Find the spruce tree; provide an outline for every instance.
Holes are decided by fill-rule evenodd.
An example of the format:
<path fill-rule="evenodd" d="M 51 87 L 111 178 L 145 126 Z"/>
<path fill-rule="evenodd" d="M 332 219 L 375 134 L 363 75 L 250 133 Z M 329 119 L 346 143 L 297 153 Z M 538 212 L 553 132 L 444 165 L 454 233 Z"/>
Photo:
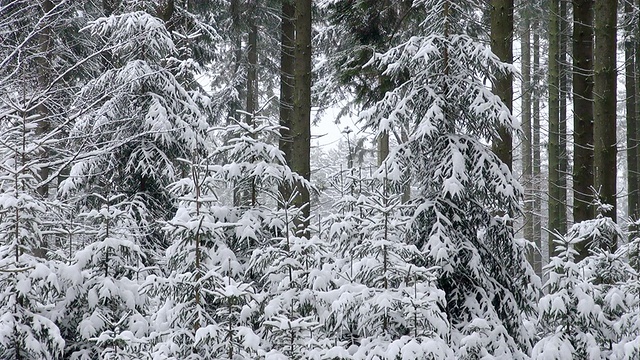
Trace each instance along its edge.
<path fill-rule="evenodd" d="M 69 176 L 62 185 L 61 191 L 65 194 L 81 191 L 101 193 L 113 184 L 115 192 L 126 194 L 130 203 L 131 216 L 137 219 L 141 229 L 146 235 L 143 246 L 148 261 L 154 261 L 153 252 L 168 246 L 157 226 L 156 220 L 166 219 L 171 209 L 171 196 L 165 188 L 182 172 L 176 158 L 189 158 L 195 148 L 202 147 L 203 135 L 197 135 L 208 127 L 205 110 L 209 100 L 199 88 L 188 87 L 186 81 L 199 68 L 195 61 L 178 59 L 180 49 L 162 20 L 144 11 L 135 11 L 115 14 L 92 21 L 83 31 L 89 32 L 95 41 L 106 47 L 110 62 L 107 69 L 84 86 L 79 95 L 75 107 L 84 109 L 77 117 L 71 134 L 82 139 Z"/>
<path fill-rule="evenodd" d="M 65 344 L 58 327 L 54 322 L 59 314 L 51 305 L 58 301 L 62 289 L 55 270 L 61 265 L 59 259 L 46 259 L 53 251 L 42 245 L 47 243 L 46 236 L 48 214 L 55 211 L 56 205 L 38 193 L 42 163 L 40 159 L 42 135 L 36 132 L 40 117 L 32 114 L 35 107 L 32 97 L 26 97 L 24 87 L 21 94 L 18 87 L 14 93 L 6 94 L 0 107 L 2 130 L 0 137 L 0 285 L 2 289 L 0 296 L 0 334 L 0 357 L 16 359 L 38 358 L 55 359 L 61 356 Z"/>
<path fill-rule="evenodd" d="M 390 129 L 412 122 L 413 131 L 395 154 L 391 161 L 411 165 L 413 173 L 418 174 L 420 192 L 416 199 L 418 203 L 411 225 L 415 245 L 425 253 L 428 265 L 440 267 L 436 277 L 437 287 L 445 293 L 446 305 L 445 310 L 452 327 L 451 340 L 459 356 L 476 356 L 470 354 L 507 354 L 513 358 L 525 358 L 531 346 L 531 336 L 522 326 L 522 319 L 534 310 L 535 287 L 538 281 L 525 257 L 525 249 L 514 240 L 511 220 L 507 214 L 519 214 L 520 187 L 508 167 L 481 142 L 495 137 L 499 127 L 513 129 L 513 119 L 508 107 L 482 83 L 482 77 L 490 78 L 513 71 L 512 65 L 502 62 L 474 37 L 467 35 L 466 26 L 474 17 L 475 1 L 440 2 L 422 1 L 415 4 L 431 10 L 420 25 L 420 31 L 385 53 L 375 55 L 369 63 L 392 77 L 396 76 L 408 79 L 386 94 L 384 98 L 361 115 L 370 124 L 383 124 Z M 479 337 L 484 341 L 476 346 L 462 347 L 468 342 Z"/>
<path fill-rule="evenodd" d="M 64 280 L 65 297 L 58 304 L 62 312 L 59 323 L 66 342 L 65 353 L 72 359 L 106 358 L 113 359 L 134 359 L 139 357 L 145 347 L 142 342 L 149 326 L 147 318 L 148 300 L 146 296 L 140 294 L 140 284 L 149 273 L 143 269 L 144 254 L 140 245 L 140 233 L 137 229 L 136 219 L 131 217 L 128 209 L 130 205 L 124 196 L 120 194 L 107 198 L 94 194 L 101 206 L 86 213 L 79 214 L 90 227 L 84 230 L 86 245 L 71 257 L 71 263 L 60 271 L 60 278 Z"/>

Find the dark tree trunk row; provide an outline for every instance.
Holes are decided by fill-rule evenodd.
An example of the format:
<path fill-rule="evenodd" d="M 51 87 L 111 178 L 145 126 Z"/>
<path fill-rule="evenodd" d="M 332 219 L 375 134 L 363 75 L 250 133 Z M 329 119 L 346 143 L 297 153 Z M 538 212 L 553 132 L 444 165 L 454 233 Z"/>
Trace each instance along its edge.
<path fill-rule="evenodd" d="M 514 4 L 513 0 L 491 0 L 491 48 L 493 53 L 497 55 L 500 60 L 507 63 L 513 63 L 513 16 Z M 513 156 L 512 153 L 512 136 L 510 130 L 503 128 L 499 128 L 499 138 L 495 139 L 493 147 L 494 151 L 502 161 L 511 169 Z M 496 80 L 494 86 L 494 93 L 499 96 L 508 108 L 512 110 L 513 94 L 513 80 L 511 74 L 499 76 Z"/>

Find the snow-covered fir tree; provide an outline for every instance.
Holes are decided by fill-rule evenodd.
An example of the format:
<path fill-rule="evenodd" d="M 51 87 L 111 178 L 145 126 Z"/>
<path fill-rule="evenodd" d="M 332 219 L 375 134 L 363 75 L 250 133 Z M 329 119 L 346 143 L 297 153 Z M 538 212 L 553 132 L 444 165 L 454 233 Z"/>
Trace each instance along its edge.
<path fill-rule="evenodd" d="M 165 228 L 174 243 L 168 248 L 164 262 L 166 276 L 151 276 L 144 287 L 161 301 L 152 321 L 157 326 L 150 335 L 154 347 L 151 354 L 155 358 L 188 358 L 253 359 L 264 353 L 264 340 L 258 332 L 261 323 L 259 307 L 267 295 L 251 284 L 254 276 L 245 277 L 249 259 L 253 250 L 270 241 L 272 234 L 280 228 L 280 222 L 274 215 L 278 185 L 300 179 L 284 163 L 281 152 L 274 146 L 262 140 L 277 134 L 277 127 L 261 120 L 251 125 L 234 121 L 229 126 L 209 128 L 211 144 L 221 140 L 229 141 L 208 149 L 200 160 L 187 162 L 191 175 L 175 183 L 172 187 L 180 201 L 174 218 L 167 222 Z M 236 196 L 241 196 L 243 201 L 236 201 Z"/>
<path fill-rule="evenodd" d="M 320 325 L 323 303 L 319 301 L 316 286 L 327 287 L 329 279 L 325 278 L 316 281 L 323 264 L 330 267 L 329 252 L 324 242 L 317 237 L 307 238 L 298 236 L 296 229 L 301 211 L 291 205 L 292 199 L 282 199 L 278 190 L 282 186 L 290 186 L 295 183 L 310 185 L 286 166 L 282 152 L 276 147 L 262 140 L 271 138 L 278 130 L 265 119 L 257 118 L 252 126 L 242 123 L 228 126 L 226 130 L 238 133 L 229 143 L 218 148 L 214 154 L 226 153 L 226 157 L 234 160 L 224 167 L 226 180 L 232 183 L 241 184 L 240 178 L 249 179 L 250 202 L 239 209 L 235 232 L 233 237 L 238 253 L 246 257 L 246 279 L 255 283 L 260 295 L 248 304 L 247 311 L 262 342 L 259 355 L 268 358 L 299 358 L 310 353 L 322 353 L 328 346 L 321 332 L 315 332 Z"/>
<path fill-rule="evenodd" d="M 155 325 L 148 338 L 153 345 L 150 355 L 155 359 L 205 359 L 213 357 L 221 359 L 252 358 L 256 336 L 249 327 L 243 326 L 241 315 L 243 305 L 255 296 L 251 286 L 241 281 L 242 268 L 228 242 L 229 230 L 234 227 L 232 208 L 220 203 L 216 192 L 220 186 L 220 180 L 207 170 L 207 165 L 189 164 L 192 176 L 178 181 L 173 187 L 180 200 L 175 216 L 165 224 L 165 229 L 173 243 L 167 250 L 163 263 L 166 276 L 150 276 L 145 283 L 145 292 L 155 297 L 159 304 L 151 319 Z M 250 343 L 245 347 L 243 339 Z"/>
<path fill-rule="evenodd" d="M 105 17 L 95 17 L 96 13 L 82 13 L 88 22 L 82 31 L 97 56 L 86 59 L 95 69 L 87 72 L 94 76 L 80 91 L 72 109 L 74 121 L 69 144 L 73 150 L 72 167 L 68 177 L 61 185 L 60 192 L 84 216 L 82 244 L 68 244 L 81 248 L 72 258 L 69 270 L 65 271 L 67 295 L 60 306 L 65 312 L 62 325 L 68 344 L 66 351 L 71 358 L 139 358 L 151 349 L 147 341 L 153 328 L 149 326 L 149 306 L 158 301 L 140 293 L 139 286 L 151 272 L 158 273 L 158 267 L 144 268 L 157 262 L 168 242 L 160 230 L 159 220 L 167 219 L 175 203 L 169 185 L 181 177 L 186 168 L 177 161 L 178 157 L 190 158 L 197 149 L 202 149 L 208 122 L 205 115 L 210 100 L 194 81 L 193 75 L 199 68 L 197 63 L 189 58 L 189 43 L 195 44 L 200 37 L 212 35 L 190 13 L 178 6 L 170 9 L 151 2 L 126 1 L 102 3 Z"/>
<path fill-rule="evenodd" d="M 146 233 L 144 250 L 151 262 L 154 248 L 159 250 L 167 246 L 158 230 L 156 220 L 167 219 L 172 210 L 168 185 L 180 178 L 182 170 L 177 162 L 176 158 L 190 158 L 194 149 L 204 147 L 202 133 L 208 126 L 204 110 L 210 101 L 198 87 L 191 86 L 192 75 L 199 67 L 192 59 L 183 60 L 179 57 L 180 51 L 173 39 L 171 31 L 163 20 L 145 11 L 117 13 L 91 21 L 82 31 L 89 33 L 109 59 L 108 66 L 97 77 L 86 84 L 78 96 L 76 107 L 80 113 L 71 134 L 81 137 L 79 153 L 68 178 L 62 185 L 63 194 L 72 191 L 99 192 L 114 183 L 114 192 L 127 194 L 131 205 L 131 216 L 137 218 L 140 228 Z M 130 5 L 132 11 L 138 6 Z"/>
<path fill-rule="evenodd" d="M 491 356 L 508 359 L 524 359 L 530 351 L 532 336 L 523 325 L 523 318 L 534 311 L 537 285 L 539 281 L 526 261 L 524 246 L 514 241 L 511 217 L 518 214 L 521 188 L 507 167 L 485 144 L 498 136 L 497 129 L 501 127 L 513 130 L 513 118 L 509 110 L 485 83 L 483 79 L 494 79 L 497 74 L 515 71 L 512 65 L 500 62 L 485 44 L 468 34 L 467 27 L 473 25 L 479 3 L 475 1 L 425 1 L 415 1 L 413 7 L 425 9 L 425 17 L 413 33 L 409 34 L 403 43 L 373 57 L 367 66 L 376 67 L 399 84 L 362 114 L 362 118 L 380 134 L 393 132 L 402 127 L 410 129 L 408 140 L 400 144 L 387 160 L 390 180 L 402 181 L 403 169 L 409 167 L 418 180 L 418 192 L 414 195 L 416 207 L 411 220 L 411 241 L 425 253 L 427 267 L 439 267 L 435 274 L 436 287 L 444 292 L 447 319 L 451 325 L 451 344 L 459 358 Z"/>
<path fill-rule="evenodd" d="M 623 277 L 625 281 L 618 283 L 619 287 L 611 287 L 605 296 L 605 300 L 610 307 L 617 310 L 619 315 L 614 324 L 614 328 L 618 337 L 612 347 L 611 359 L 628 359 L 640 356 L 640 275 L 637 268 L 633 268 L 633 259 L 637 256 L 640 245 L 640 239 L 636 237 L 630 242 L 622 246 L 620 250 L 612 256 L 613 260 L 617 263 L 617 268 L 623 270 Z M 624 262 L 625 258 L 631 260 L 629 265 Z"/>
<path fill-rule="evenodd" d="M 345 353 L 342 347 L 335 343 L 331 329 L 325 327 L 325 321 L 329 315 L 330 302 L 323 298 L 324 291 L 332 289 L 336 271 L 327 243 L 315 235 L 308 239 L 295 234 L 295 226 L 297 209 L 291 207 L 290 200 L 284 204 L 283 209 L 275 213 L 273 219 L 273 226 L 276 236 L 266 240 L 263 245 L 255 250 L 248 267 L 249 275 L 257 279 L 264 296 L 259 308 L 259 332 L 265 340 L 264 352 L 267 358 L 285 358 L 300 359 L 309 356 L 320 358 L 328 354 Z"/>
<path fill-rule="evenodd" d="M 437 269 L 425 267 L 424 254 L 410 241 L 410 217 L 406 215 L 406 206 L 401 203 L 401 192 L 394 191 L 388 179 L 386 168 L 382 168 L 368 181 L 370 185 L 363 189 L 358 198 L 345 213 L 356 213 L 357 222 L 341 221 L 331 220 L 331 243 L 341 252 L 338 258 L 339 274 L 335 288 L 327 292 L 326 298 L 331 304 L 332 312 L 328 323 L 335 327 L 333 331 L 345 345 L 354 359 L 394 359 L 400 356 L 404 358 L 453 358 L 453 353 L 449 345 L 449 325 L 447 316 L 442 310 L 445 303 L 444 292 L 437 288 L 435 282 Z"/>
<path fill-rule="evenodd" d="M 37 358 L 42 359 L 56 359 L 63 353 L 65 343 L 54 320 L 58 315 L 54 305 L 61 295 L 61 286 L 56 275 L 56 268 L 62 264 L 56 259 L 49 260 L 45 257 L 50 254 L 45 233 L 47 220 L 55 205 L 39 193 L 41 161 L 40 156 L 43 149 L 40 145 L 42 138 L 37 132 L 40 116 L 36 114 L 30 115 L 35 104 L 17 92 L 4 98 L 0 108 L 2 127 L 0 138 L 0 285 L 2 289 L 0 296 L 0 357 L 15 359 Z"/>
<path fill-rule="evenodd" d="M 67 110 L 80 77 L 73 65 L 80 60 L 79 52 L 66 35 L 77 30 L 80 23 L 75 15 L 80 6 L 77 2 L 25 1 L 9 1 L 0 5 L 0 23 L 2 42 L 0 53 L 0 155 L 0 282 L 2 289 L 0 296 L 0 357 L 10 359 L 59 359 L 65 350 L 65 341 L 56 323 L 63 313 L 56 305 L 64 293 L 63 281 L 57 276 L 64 267 L 64 257 L 59 251 L 59 219 L 66 205 L 52 199 L 57 178 L 62 172 L 65 151 L 63 145 L 69 119 Z"/>
<path fill-rule="evenodd" d="M 66 342 L 65 354 L 71 359 L 137 359 L 143 348 L 141 340 L 146 334 L 149 327 L 146 311 L 148 303 L 146 296 L 140 294 L 140 284 L 149 273 L 143 269 L 144 254 L 139 244 L 141 235 L 135 220 L 130 217 L 129 204 L 124 195 L 120 194 L 105 198 L 97 194 L 93 194 L 102 205 L 99 210 L 95 209 L 78 215 L 86 219 L 86 223 L 94 225 L 85 230 L 84 240 L 88 244 L 73 254 L 70 265 L 60 269 L 60 278 L 64 280 L 65 295 L 58 305 L 62 313 L 58 321 Z"/>
<path fill-rule="evenodd" d="M 596 218 L 574 224 L 566 236 L 555 234 L 559 254 L 551 258 L 549 263 L 545 268 L 549 279 L 545 285 L 546 294 L 540 299 L 537 329 L 539 338 L 533 349 L 532 358 L 541 360 L 560 359 L 630 359 L 640 354 L 636 336 L 640 325 L 638 321 L 637 273 L 625 260 L 637 243 L 637 239 L 612 252 L 609 248 L 610 240 L 622 240 L 622 231 L 612 219 L 602 214 L 612 207 L 595 201 L 599 214 Z M 578 254 L 576 247 L 581 242 L 588 243 L 586 247 L 592 249 L 592 254 L 581 261 L 575 261 Z"/>
<path fill-rule="evenodd" d="M 549 279 L 545 285 L 549 293 L 540 299 L 539 308 L 539 328 L 541 332 L 541 338 L 533 349 L 533 359 L 544 359 L 581 358 L 598 359 L 603 358 L 601 345 L 604 339 L 611 336 L 608 330 L 608 320 L 605 316 L 601 304 L 596 303 L 603 297 L 600 287 L 582 276 L 584 264 L 576 264 L 575 259 L 577 253 L 575 249 L 576 243 L 588 240 L 578 236 L 567 238 L 559 237 L 556 241 L 556 245 L 559 255 L 551 259 L 546 268 Z"/>

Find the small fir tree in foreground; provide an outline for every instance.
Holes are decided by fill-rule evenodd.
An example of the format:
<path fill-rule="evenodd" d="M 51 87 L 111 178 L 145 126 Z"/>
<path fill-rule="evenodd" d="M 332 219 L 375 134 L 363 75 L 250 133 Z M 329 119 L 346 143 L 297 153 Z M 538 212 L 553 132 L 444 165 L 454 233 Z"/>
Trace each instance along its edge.
<path fill-rule="evenodd" d="M 435 279 L 439 269 L 425 267 L 424 254 L 413 244 L 407 242 L 410 232 L 410 217 L 402 214 L 408 209 L 401 202 L 401 195 L 392 191 L 385 169 L 381 169 L 370 182 L 372 186 L 366 187 L 354 205 L 353 212 L 365 214 L 356 228 L 358 232 L 350 237 L 332 236 L 334 248 L 340 248 L 342 252 L 337 263 L 339 271 L 335 289 L 328 291 L 324 298 L 331 304 L 332 313 L 328 321 L 340 341 L 344 342 L 354 359 L 368 359 L 373 358 L 394 359 L 398 356 L 405 358 L 453 358 L 453 353 L 447 342 L 450 337 L 448 318 L 442 310 L 445 301 L 444 293 L 436 287 Z M 341 233 L 341 227 L 335 222 L 331 234 Z"/>
<path fill-rule="evenodd" d="M 130 204 L 124 195 L 117 195 L 107 198 L 94 194 L 102 205 L 99 209 L 95 209 L 80 215 L 94 228 L 85 235 L 88 244 L 74 254 L 69 265 L 62 271 L 60 277 L 65 280 L 65 296 L 59 304 L 63 312 L 59 322 L 67 343 L 66 352 L 71 359 L 90 359 L 98 357 L 108 359 L 134 359 L 139 357 L 144 347 L 141 341 L 147 333 L 149 326 L 147 320 L 148 300 L 146 296 L 140 294 L 140 284 L 149 273 L 143 268 L 144 254 L 139 244 L 142 234 L 127 208 Z"/>
<path fill-rule="evenodd" d="M 41 137 L 36 131 L 39 115 L 29 116 L 29 110 L 34 104 L 19 98 L 13 98 L 12 106 L 0 105 L 2 128 L 0 135 L 0 288 L 0 358 L 24 358 L 55 359 L 61 356 L 65 343 L 54 321 L 59 315 L 54 305 L 61 295 L 61 285 L 55 272 L 61 263 L 54 259 L 50 260 L 46 258 L 50 253 L 44 231 L 48 211 L 54 205 L 37 192 L 41 180 L 39 173 L 41 162 L 39 158 L 42 149 L 40 145 Z"/>

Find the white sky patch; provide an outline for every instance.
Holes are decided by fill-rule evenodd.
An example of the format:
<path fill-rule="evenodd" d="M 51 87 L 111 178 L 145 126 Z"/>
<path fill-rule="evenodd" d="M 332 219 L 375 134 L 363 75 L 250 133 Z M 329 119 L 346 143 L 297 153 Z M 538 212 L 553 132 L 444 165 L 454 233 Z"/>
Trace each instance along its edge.
<path fill-rule="evenodd" d="M 348 127 L 352 129 L 354 128 L 353 122 L 351 118 L 345 117 L 340 118 L 339 124 L 335 122 L 339 115 L 340 109 L 336 107 L 332 107 L 332 108 L 325 110 L 315 125 L 312 125 L 311 134 L 312 132 L 312 144 L 322 148 L 325 148 L 337 146 L 341 139 L 345 139 L 344 130 Z M 312 119 L 316 117 L 317 113 L 317 109 L 312 109 Z"/>

